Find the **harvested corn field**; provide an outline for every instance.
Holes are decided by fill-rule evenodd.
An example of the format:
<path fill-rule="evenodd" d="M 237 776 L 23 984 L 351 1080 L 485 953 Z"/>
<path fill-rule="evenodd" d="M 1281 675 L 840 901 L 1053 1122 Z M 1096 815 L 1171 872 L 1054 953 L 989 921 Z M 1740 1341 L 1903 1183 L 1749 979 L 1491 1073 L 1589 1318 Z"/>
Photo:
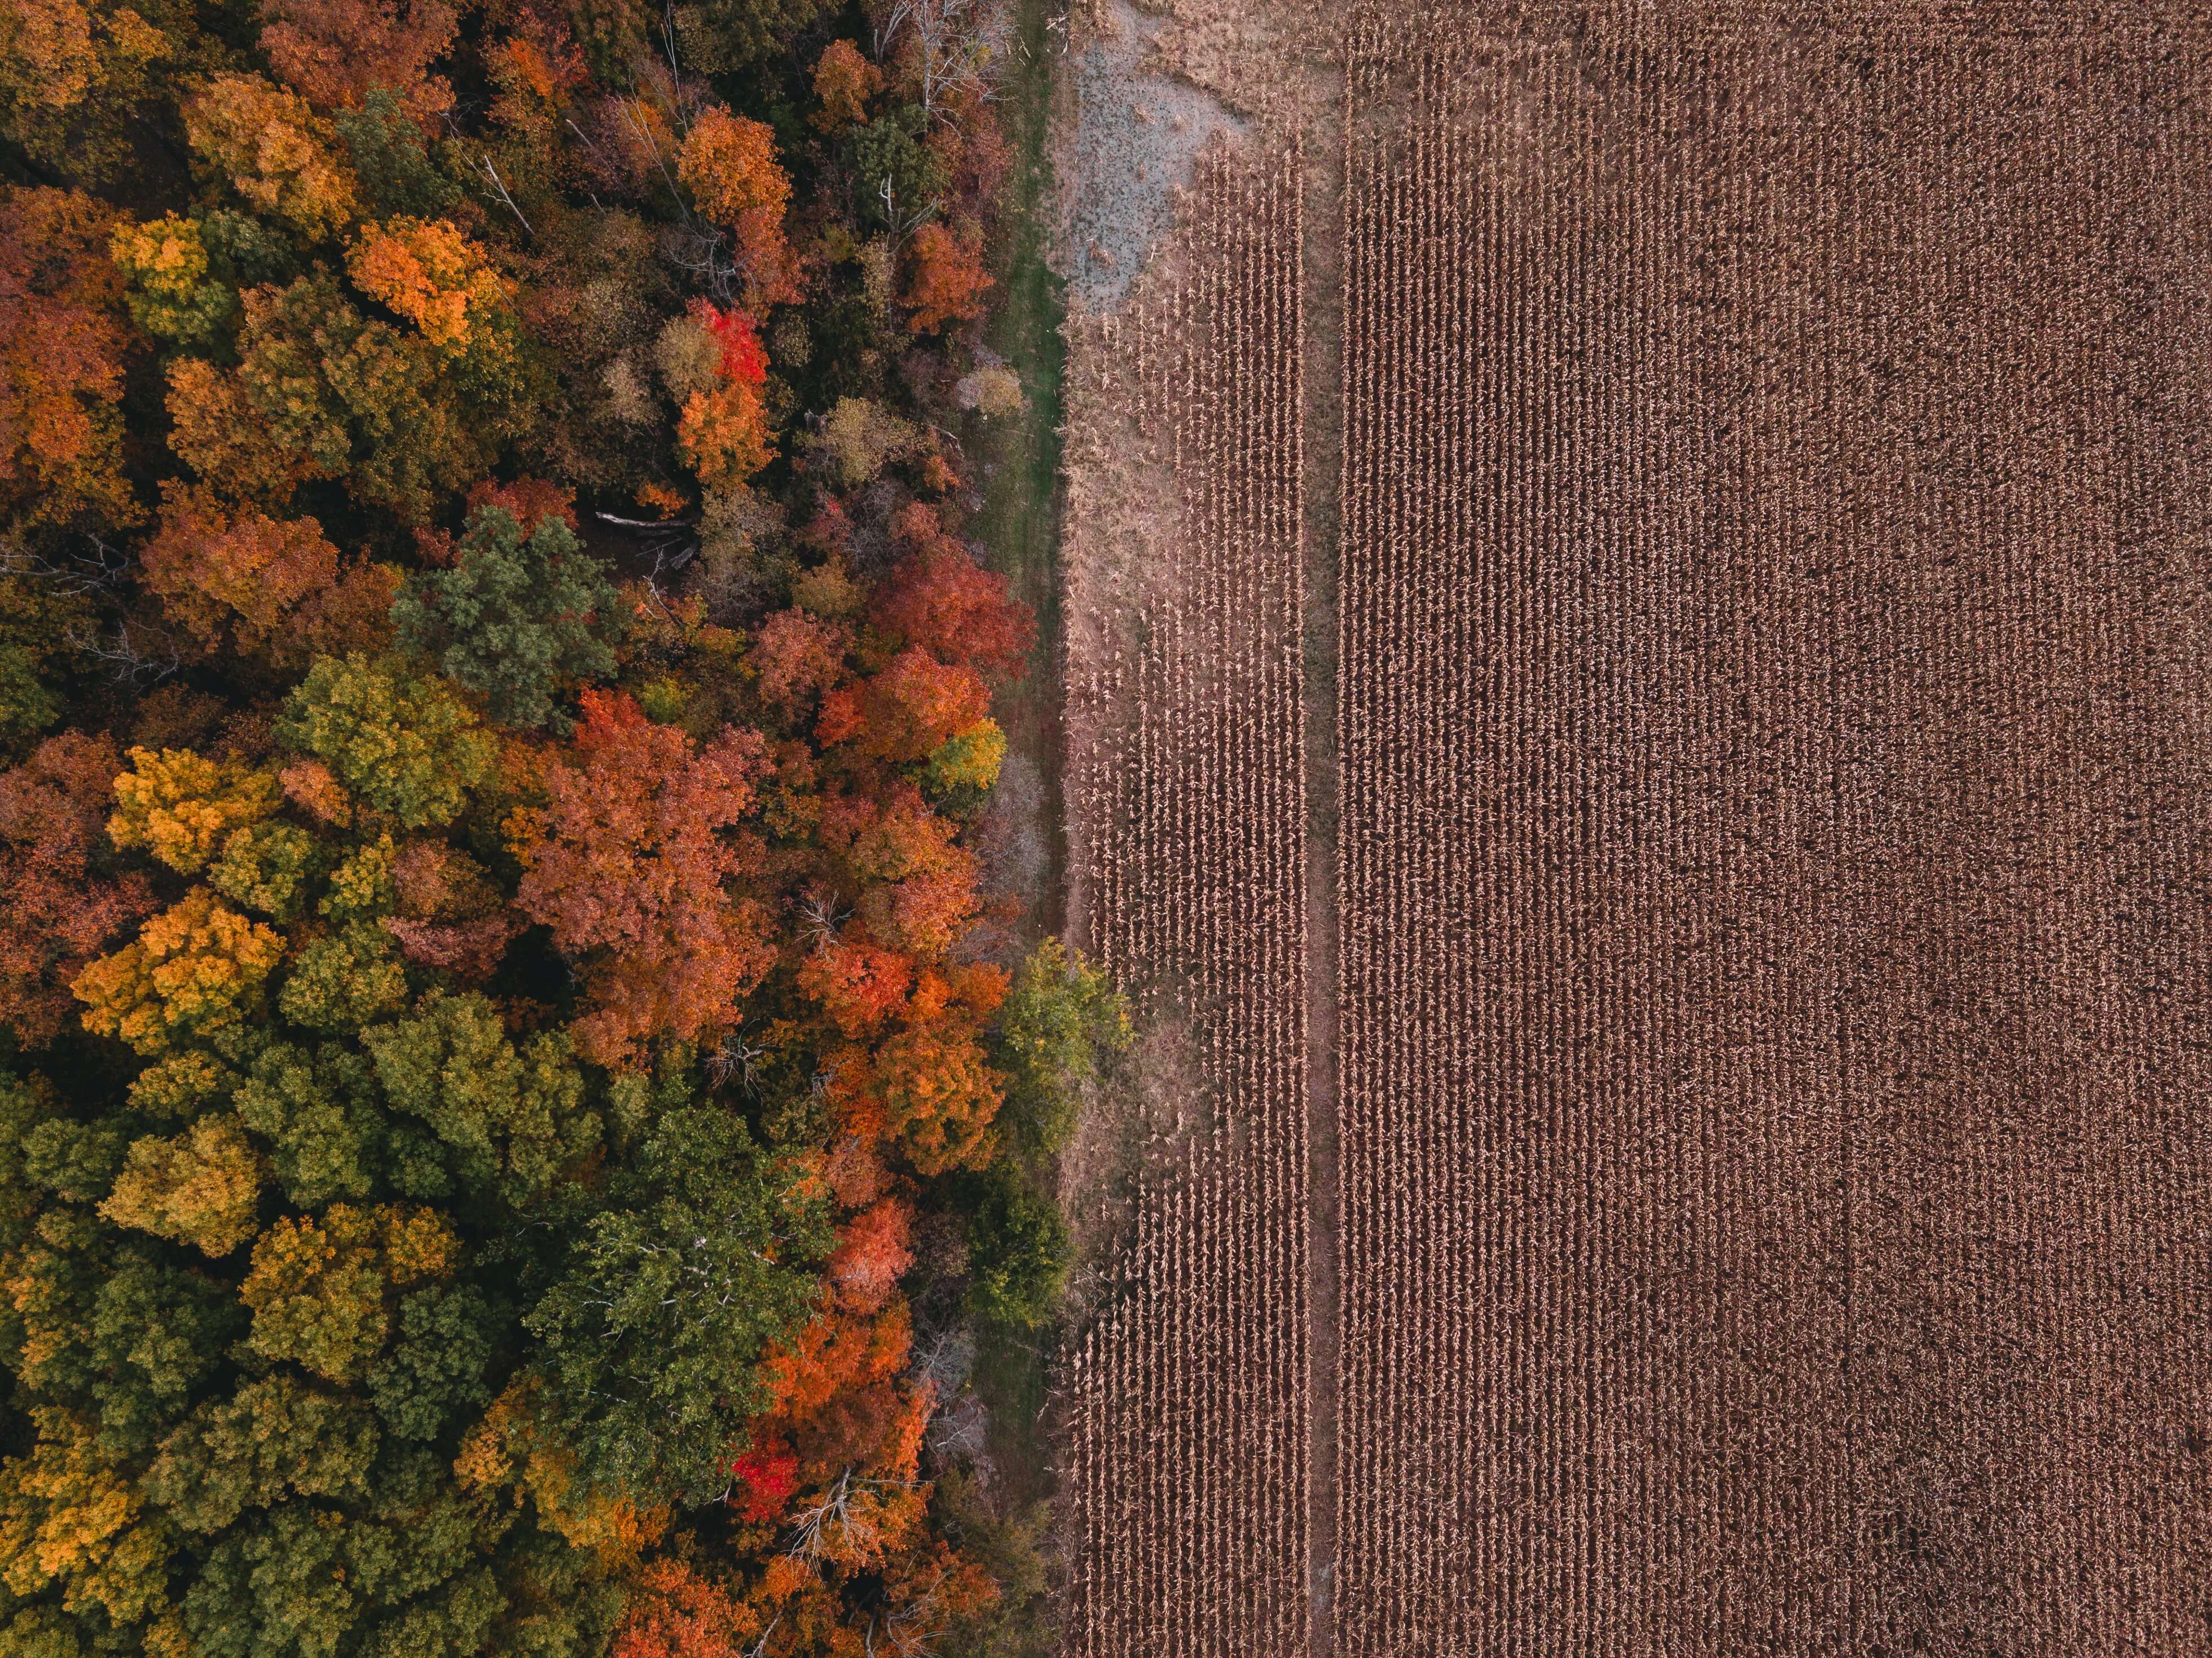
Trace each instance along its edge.
<path fill-rule="evenodd" d="M 1119 974 L 1194 1023 L 1201 1053 L 1268 1055 L 1264 1087 L 1217 1057 L 1188 1147 L 1144 1201 L 1121 1296 L 1086 1335 L 1069 1416 L 1075 1652 L 1347 1654 L 2186 1654 L 2212 1646 L 2212 1121 L 2207 444 L 2212 363 L 2212 24 L 2178 7 L 1385 8 L 1304 40 L 1279 78 L 1315 89 L 1221 141 L 1127 309 L 1074 337 L 1070 591 L 1072 765 L 1080 918 Z M 1193 373 L 1234 331 L 1153 295 L 1245 293 L 1267 236 L 1302 275 L 1290 374 L 1257 350 Z M 1221 536 L 1222 457 L 1289 453 L 1283 533 Z M 1336 247 L 1316 259 L 1313 213 L 1224 215 L 1218 179 L 1295 153 Z M 1245 585 L 1209 634 L 1179 597 L 1227 560 Z M 1235 1484 L 1197 1470 L 1227 1418 L 1238 1423 Z M 1127 430 L 1218 434 L 1135 454 Z M 1224 23 L 1172 22 L 1219 56 Z M 1113 543 L 1115 585 L 1074 556 Z"/>
<path fill-rule="evenodd" d="M 1070 770 L 1079 902 L 1100 959 L 1136 993 L 1139 1011 L 1189 1022 L 1196 1058 L 1189 1109 L 1170 1127 L 1170 1178 L 1137 1215 L 1117 1296 L 1075 1354 L 1066 1485 L 1080 1543 L 1069 1643 L 1079 1653 L 1209 1654 L 1237 1640 L 1289 1652 L 1306 1646 L 1307 1278 L 1304 780 L 1298 647 L 1304 604 L 1301 550 L 1299 162 L 1295 149 L 1249 159 L 1213 149 L 1198 164 L 1183 252 L 1119 313 L 1095 319 L 1083 354 L 1102 367 L 1072 395 L 1075 424 L 1113 422 L 1115 445 L 1177 489 L 1137 522 L 1093 524 L 1072 625 L 1071 727 L 1085 736 Z M 1172 568 L 1117 558 L 1172 546 Z M 1074 489 L 1073 511 L 1088 509 L 1095 477 Z"/>

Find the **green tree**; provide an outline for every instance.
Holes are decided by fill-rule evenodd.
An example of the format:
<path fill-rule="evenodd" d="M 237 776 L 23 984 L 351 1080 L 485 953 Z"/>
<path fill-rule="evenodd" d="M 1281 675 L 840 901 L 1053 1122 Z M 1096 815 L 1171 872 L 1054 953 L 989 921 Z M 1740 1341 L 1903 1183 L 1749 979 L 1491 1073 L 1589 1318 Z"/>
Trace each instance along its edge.
<path fill-rule="evenodd" d="M 674 9 L 672 15 L 684 62 L 690 68 L 713 74 L 726 74 L 744 69 L 784 49 L 830 9 L 829 0 L 696 0 Z"/>
<path fill-rule="evenodd" d="M 1005 1075 L 1005 1102 L 995 1122 L 1017 1151 L 1028 1157 L 1055 1154 L 1072 1135 L 1080 1108 L 1082 1090 L 1097 1080 L 1105 1062 L 1127 1049 L 1133 1036 L 1127 1004 L 1103 972 L 1056 938 L 1046 938 L 1023 963 L 1002 1007 L 993 1047 L 993 1061 Z"/>
<path fill-rule="evenodd" d="M 295 1375 L 279 1374 L 240 1388 L 235 1394 L 203 1403 L 163 1443 L 143 1480 L 146 1493 L 191 1532 L 215 1532 L 234 1524 L 247 1509 L 270 1506 L 290 1494 L 338 1498 L 363 1497 L 379 1437 L 374 1418 L 362 1404 L 321 1390 Z"/>
<path fill-rule="evenodd" d="M 493 1351 L 493 1333 L 505 1322 L 480 1291 L 471 1285 L 435 1285 L 413 1292 L 399 1302 L 392 1349 L 368 1372 L 367 1387 L 386 1430 L 404 1439 L 424 1442 L 437 1440 L 462 1412 L 487 1404 L 492 1396 L 484 1375 Z"/>
<path fill-rule="evenodd" d="M 88 1386 L 97 1413 L 102 1446 L 120 1458 L 139 1458 L 180 1420 L 201 1387 L 221 1369 L 228 1345 L 244 1332 L 244 1313 L 231 1287 L 204 1272 L 185 1269 L 137 1248 L 117 1249 L 93 1300 L 89 1349 L 94 1369 Z"/>
<path fill-rule="evenodd" d="M 854 130 L 846 141 L 846 160 L 857 181 L 863 215 L 869 222 L 896 232 L 904 232 L 933 216 L 949 185 L 948 173 L 939 154 L 926 144 L 928 119 L 918 104 L 902 105 Z"/>
<path fill-rule="evenodd" d="M 91 635 L 92 608 L 84 596 L 64 592 L 56 585 L 21 575 L 0 576 L 0 749 L 12 755 L 58 720 L 66 705 L 60 690 L 81 653 L 77 641 Z"/>
<path fill-rule="evenodd" d="M 456 1175 L 467 1188 L 519 1207 L 545 1193 L 562 1169 L 576 1163 L 599 1145 L 599 1119 L 586 1108 L 584 1078 L 566 1033 L 540 1033 L 518 1051 L 491 1002 L 481 995 L 432 991 L 409 1017 L 363 1033 L 384 1092 L 394 1108 L 421 1120 L 449 1151 Z"/>
<path fill-rule="evenodd" d="M 392 610 L 401 647 L 428 656 L 452 680 L 484 696 L 493 720 L 514 727 L 568 726 L 555 701 L 562 690 L 611 676 L 617 662 L 607 640 L 614 621 L 614 587 L 559 513 L 546 513 L 529 532 L 505 506 L 484 506 L 472 514 L 454 567 L 411 577 Z"/>
<path fill-rule="evenodd" d="M 410 829 L 445 824 L 459 815 L 470 791 L 488 778 L 496 753 L 493 738 L 480 729 L 471 711 L 434 680 L 356 653 L 342 660 L 319 657 L 286 704 L 276 732 L 281 743 L 323 762 L 354 798 Z"/>
<path fill-rule="evenodd" d="M 1056 1204 L 1036 1190 L 1016 1171 L 1001 1163 L 962 1181 L 958 1206 L 966 1214 L 970 1276 L 968 1304 L 976 1316 L 989 1322 L 1032 1327 L 1048 1317 L 1064 1287 L 1072 1250 L 1067 1223 Z"/>
<path fill-rule="evenodd" d="M 327 1041 L 313 1048 L 275 1042 L 254 1059 L 249 1075 L 238 1083 L 234 1098 L 240 1117 L 269 1155 L 276 1183 L 289 1201 L 304 1208 L 319 1208 L 334 1201 L 390 1197 L 428 1200 L 450 1196 L 455 1187 L 441 1147 L 424 1130 L 392 1119 L 381 1102 L 370 1060 L 343 1043 Z"/>
<path fill-rule="evenodd" d="M 434 165 L 419 124 L 406 113 L 395 93 L 380 87 L 368 91 L 358 108 L 339 110 L 331 123 L 350 160 L 357 189 L 380 220 L 402 216 L 428 219 L 448 216 L 461 199 L 461 190 Z"/>
<path fill-rule="evenodd" d="M 186 217 L 172 213 L 143 224 L 118 226 L 111 236 L 111 256 L 130 285 L 125 297 L 134 320 L 147 334 L 181 349 L 210 350 L 224 345 L 240 314 L 241 289 L 274 280 L 284 272 L 292 258 L 284 240 L 245 214 L 211 209 Z"/>
<path fill-rule="evenodd" d="M 719 1110 L 685 1108 L 669 1112 L 611 1186 L 611 1205 L 583 1225 L 558 1278 L 524 1321 L 542 1345 L 540 1359 L 561 1423 L 589 1482 L 621 1488 L 645 1501 L 703 1502 L 726 1485 L 727 1461 L 764 1400 L 758 1368 L 768 1348 L 797 1327 L 817 1306 L 819 1267 L 833 1240 L 821 1201 L 797 1195 L 798 1170 L 757 1149 L 739 1119 Z"/>
<path fill-rule="evenodd" d="M 395 1011 L 403 1005 L 406 993 L 405 975 L 391 935 L 380 926 L 356 923 L 308 944 L 300 952 L 278 996 L 278 1007 L 287 1020 L 312 1029 L 349 1034 Z"/>

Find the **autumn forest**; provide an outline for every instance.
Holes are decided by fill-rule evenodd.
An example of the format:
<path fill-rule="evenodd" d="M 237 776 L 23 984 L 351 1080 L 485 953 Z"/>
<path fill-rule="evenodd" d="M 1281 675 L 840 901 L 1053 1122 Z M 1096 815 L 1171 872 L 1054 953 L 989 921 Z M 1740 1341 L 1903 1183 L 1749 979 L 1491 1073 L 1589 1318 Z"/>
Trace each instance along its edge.
<path fill-rule="evenodd" d="M 1036 624 L 972 535 L 977 442 L 1036 413 L 1016 370 L 985 346 L 1012 149 L 1000 115 L 1008 25 L 967 0 L 15 0 L 0 13 L 0 1653 L 210 1658 L 498 1654 L 679 1658 L 1036 1650 L 1044 1635 L 1040 1515 L 977 1474 L 973 1353 L 1050 1321 L 1071 1249 L 1048 1173 L 1091 1082 L 1129 1040 L 1120 999 L 988 880 L 977 835 L 1009 748 L 993 698 L 1033 668 Z"/>

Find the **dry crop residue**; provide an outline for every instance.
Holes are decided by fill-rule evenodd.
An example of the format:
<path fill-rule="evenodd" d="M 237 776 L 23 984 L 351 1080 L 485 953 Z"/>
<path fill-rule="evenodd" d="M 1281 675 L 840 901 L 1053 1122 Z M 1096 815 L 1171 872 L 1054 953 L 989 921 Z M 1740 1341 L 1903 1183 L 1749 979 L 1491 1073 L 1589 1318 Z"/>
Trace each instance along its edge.
<path fill-rule="evenodd" d="M 1083 1654 L 1210 1654 L 1240 1638 L 1287 1653 L 1305 1645 L 1307 1247 L 1301 628 L 1299 169 L 1296 149 L 1251 158 L 1216 147 L 1201 157 L 1187 203 L 1187 238 L 1116 313 L 1078 320 L 1069 404 L 1076 450 L 1068 538 L 1073 914 L 1145 1011 L 1190 1021 L 1212 1117 L 1139 1216 L 1119 1293 L 1075 1353 L 1069 1403 L 1066 1492 L 1076 1553 L 1069 1649 Z M 1096 492 L 1107 439 L 1177 491 L 1130 526 L 1118 526 Z"/>
<path fill-rule="evenodd" d="M 1304 453 L 1297 487 L 1340 477 L 1340 532 L 1303 557 L 1335 576 L 1337 1300 L 1330 1619 L 1299 1627 L 1282 1583 L 1319 1456 L 1285 1411 L 1324 1392 L 1286 1293 L 1244 1277 L 1241 1218 L 1319 1208 L 1295 1157 L 1244 1163 L 1239 1123 L 1298 1121 L 1287 1092 L 1224 1090 L 1221 1132 L 1144 1222 L 1148 1260 L 1109 1330 L 1112 1434 L 1082 1440 L 1082 1653 L 2051 1655 L 2212 1651 L 2212 20 L 2182 7 L 1924 3 L 1820 8 L 1496 5 L 1365 13 L 1342 39 L 1343 287 L 1297 325 L 1342 331 L 1341 388 L 1278 376 L 1278 397 L 1341 394 L 1341 453 Z M 1276 799 L 1305 764 L 1295 660 L 1270 701 L 1225 669 L 1263 605 L 1194 629 L 1182 583 L 1232 552 L 1195 540 L 1227 452 L 1266 452 L 1250 392 L 1188 366 L 1215 312 L 1184 309 L 1172 369 L 1127 335 L 1078 338 L 1073 361 L 1129 374 L 1071 409 L 1079 513 L 1090 427 L 1237 422 L 1228 449 L 1162 443 L 1158 473 L 1091 471 L 1092 519 L 1124 524 L 1114 625 L 1197 663 L 1173 680 L 1095 677 L 1073 764 L 1177 793 L 1080 795 L 1074 831 L 1143 873 L 1091 889 L 1080 914 L 1132 981 L 1190 983 L 1223 1044 L 1292 1041 L 1291 1023 L 1242 1024 L 1324 971 L 1292 903 L 1292 855 L 1222 839 L 1214 826 L 1288 820 L 1176 799 Z M 1297 226 L 1196 194 L 1158 288 L 1231 296 Z M 1256 1393 L 1254 1365 L 1282 1377 L 1231 1494 L 1178 1459 Z M 1176 528 L 1151 536 L 1132 497 L 1170 489 Z M 1244 746 L 1220 783 L 1204 783 L 1219 732 Z M 1108 659 L 1070 635 L 1072 672 Z M 1298 1056 L 1267 1049 L 1286 1091 Z"/>

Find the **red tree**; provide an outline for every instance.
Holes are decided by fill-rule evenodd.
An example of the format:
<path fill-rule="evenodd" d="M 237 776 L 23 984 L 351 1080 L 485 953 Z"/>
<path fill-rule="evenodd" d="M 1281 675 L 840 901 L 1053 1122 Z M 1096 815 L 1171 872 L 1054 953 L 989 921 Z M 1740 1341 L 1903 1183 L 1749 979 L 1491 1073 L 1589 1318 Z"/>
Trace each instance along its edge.
<path fill-rule="evenodd" d="M 799 981 L 800 990 L 822 1005 L 846 1037 L 860 1038 L 878 1029 L 903 1005 L 912 979 L 912 965 L 905 957 L 868 942 L 864 929 L 854 929 L 843 938 L 824 944 L 811 956 L 801 969 Z"/>
<path fill-rule="evenodd" d="M 894 533 L 908 550 L 880 591 L 872 611 L 879 628 L 907 644 L 925 648 L 946 663 L 970 668 L 991 679 L 1003 681 L 1020 677 L 1034 640 L 1034 619 L 1027 605 L 1008 598 L 1004 577 L 979 568 L 961 542 L 944 531 L 936 509 L 918 501 L 902 509 L 893 519 Z"/>
<path fill-rule="evenodd" d="M 973 668 L 944 662 L 916 646 L 899 653 L 882 671 L 859 684 L 841 689 L 825 698 L 816 727 L 816 740 L 826 747 L 856 742 L 864 755 L 902 763 L 925 759 L 952 735 L 973 727 L 989 714 L 989 690 Z"/>
<path fill-rule="evenodd" d="M 438 0 L 415 0 L 403 7 L 393 0 L 276 0 L 264 8 L 261 43 L 273 69 L 319 110 L 359 105 L 369 91 L 380 88 L 396 92 L 408 113 L 426 123 L 452 106 L 453 91 L 443 79 L 426 75 L 428 65 L 449 46 L 458 29 L 455 9 Z"/>
<path fill-rule="evenodd" d="M 29 520 L 65 524 L 82 515 L 125 524 L 138 515 L 121 466 L 124 327 L 118 317 L 123 284 L 106 248 L 113 210 L 79 192 L 31 187 L 0 192 L 0 516 L 22 513 Z"/>
<path fill-rule="evenodd" d="M 788 717 L 796 717 L 813 695 L 834 687 L 843 675 L 847 639 L 843 629 L 794 608 L 775 612 L 762 623 L 754 637 L 750 658 L 757 673 L 761 699 Z"/>
<path fill-rule="evenodd" d="M 95 863 L 106 845 L 106 823 L 113 807 L 112 779 L 125 768 L 110 740 L 68 732 L 46 740 L 22 766 L 0 777 L 0 1015 L 25 1046 L 38 1047 L 76 1022 L 79 1007 L 67 987 L 86 965 L 157 906 L 145 878 L 132 872 L 110 880 L 94 874 Z"/>
<path fill-rule="evenodd" d="M 570 764 L 547 769 L 545 805 L 525 816 L 519 849 L 526 867 L 516 902 L 550 929 L 562 952 L 584 962 L 592 1010 L 574 1026 L 580 1050 L 599 1063 L 620 1064 L 632 1057 L 638 1041 L 659 1034 L 692 1040 L 733 1025 L 740 1003 L 774 963 L 772 920 L 753 889 L 765 872 L 765 847 L 748 824 L 757 809 L 757 785 L 769 769 L 758 733 L 728 729 L 702 749 L 679 728 L 650 722 L 627 694 L 586 691 Z"/>
<path fill-rule="evenodd" d="M 933 813 L 913 785 L 902 783 L 887 787 L 880 796 L 846 795 L 825 801 L 822 820 L 824 841 L 838 856 L 847 884 L 859 896 L 854 912 L 873 940 L 923 962 L 941 959 L 977 911 L 974 854 L 957 843 L 955 826 Z"/>

